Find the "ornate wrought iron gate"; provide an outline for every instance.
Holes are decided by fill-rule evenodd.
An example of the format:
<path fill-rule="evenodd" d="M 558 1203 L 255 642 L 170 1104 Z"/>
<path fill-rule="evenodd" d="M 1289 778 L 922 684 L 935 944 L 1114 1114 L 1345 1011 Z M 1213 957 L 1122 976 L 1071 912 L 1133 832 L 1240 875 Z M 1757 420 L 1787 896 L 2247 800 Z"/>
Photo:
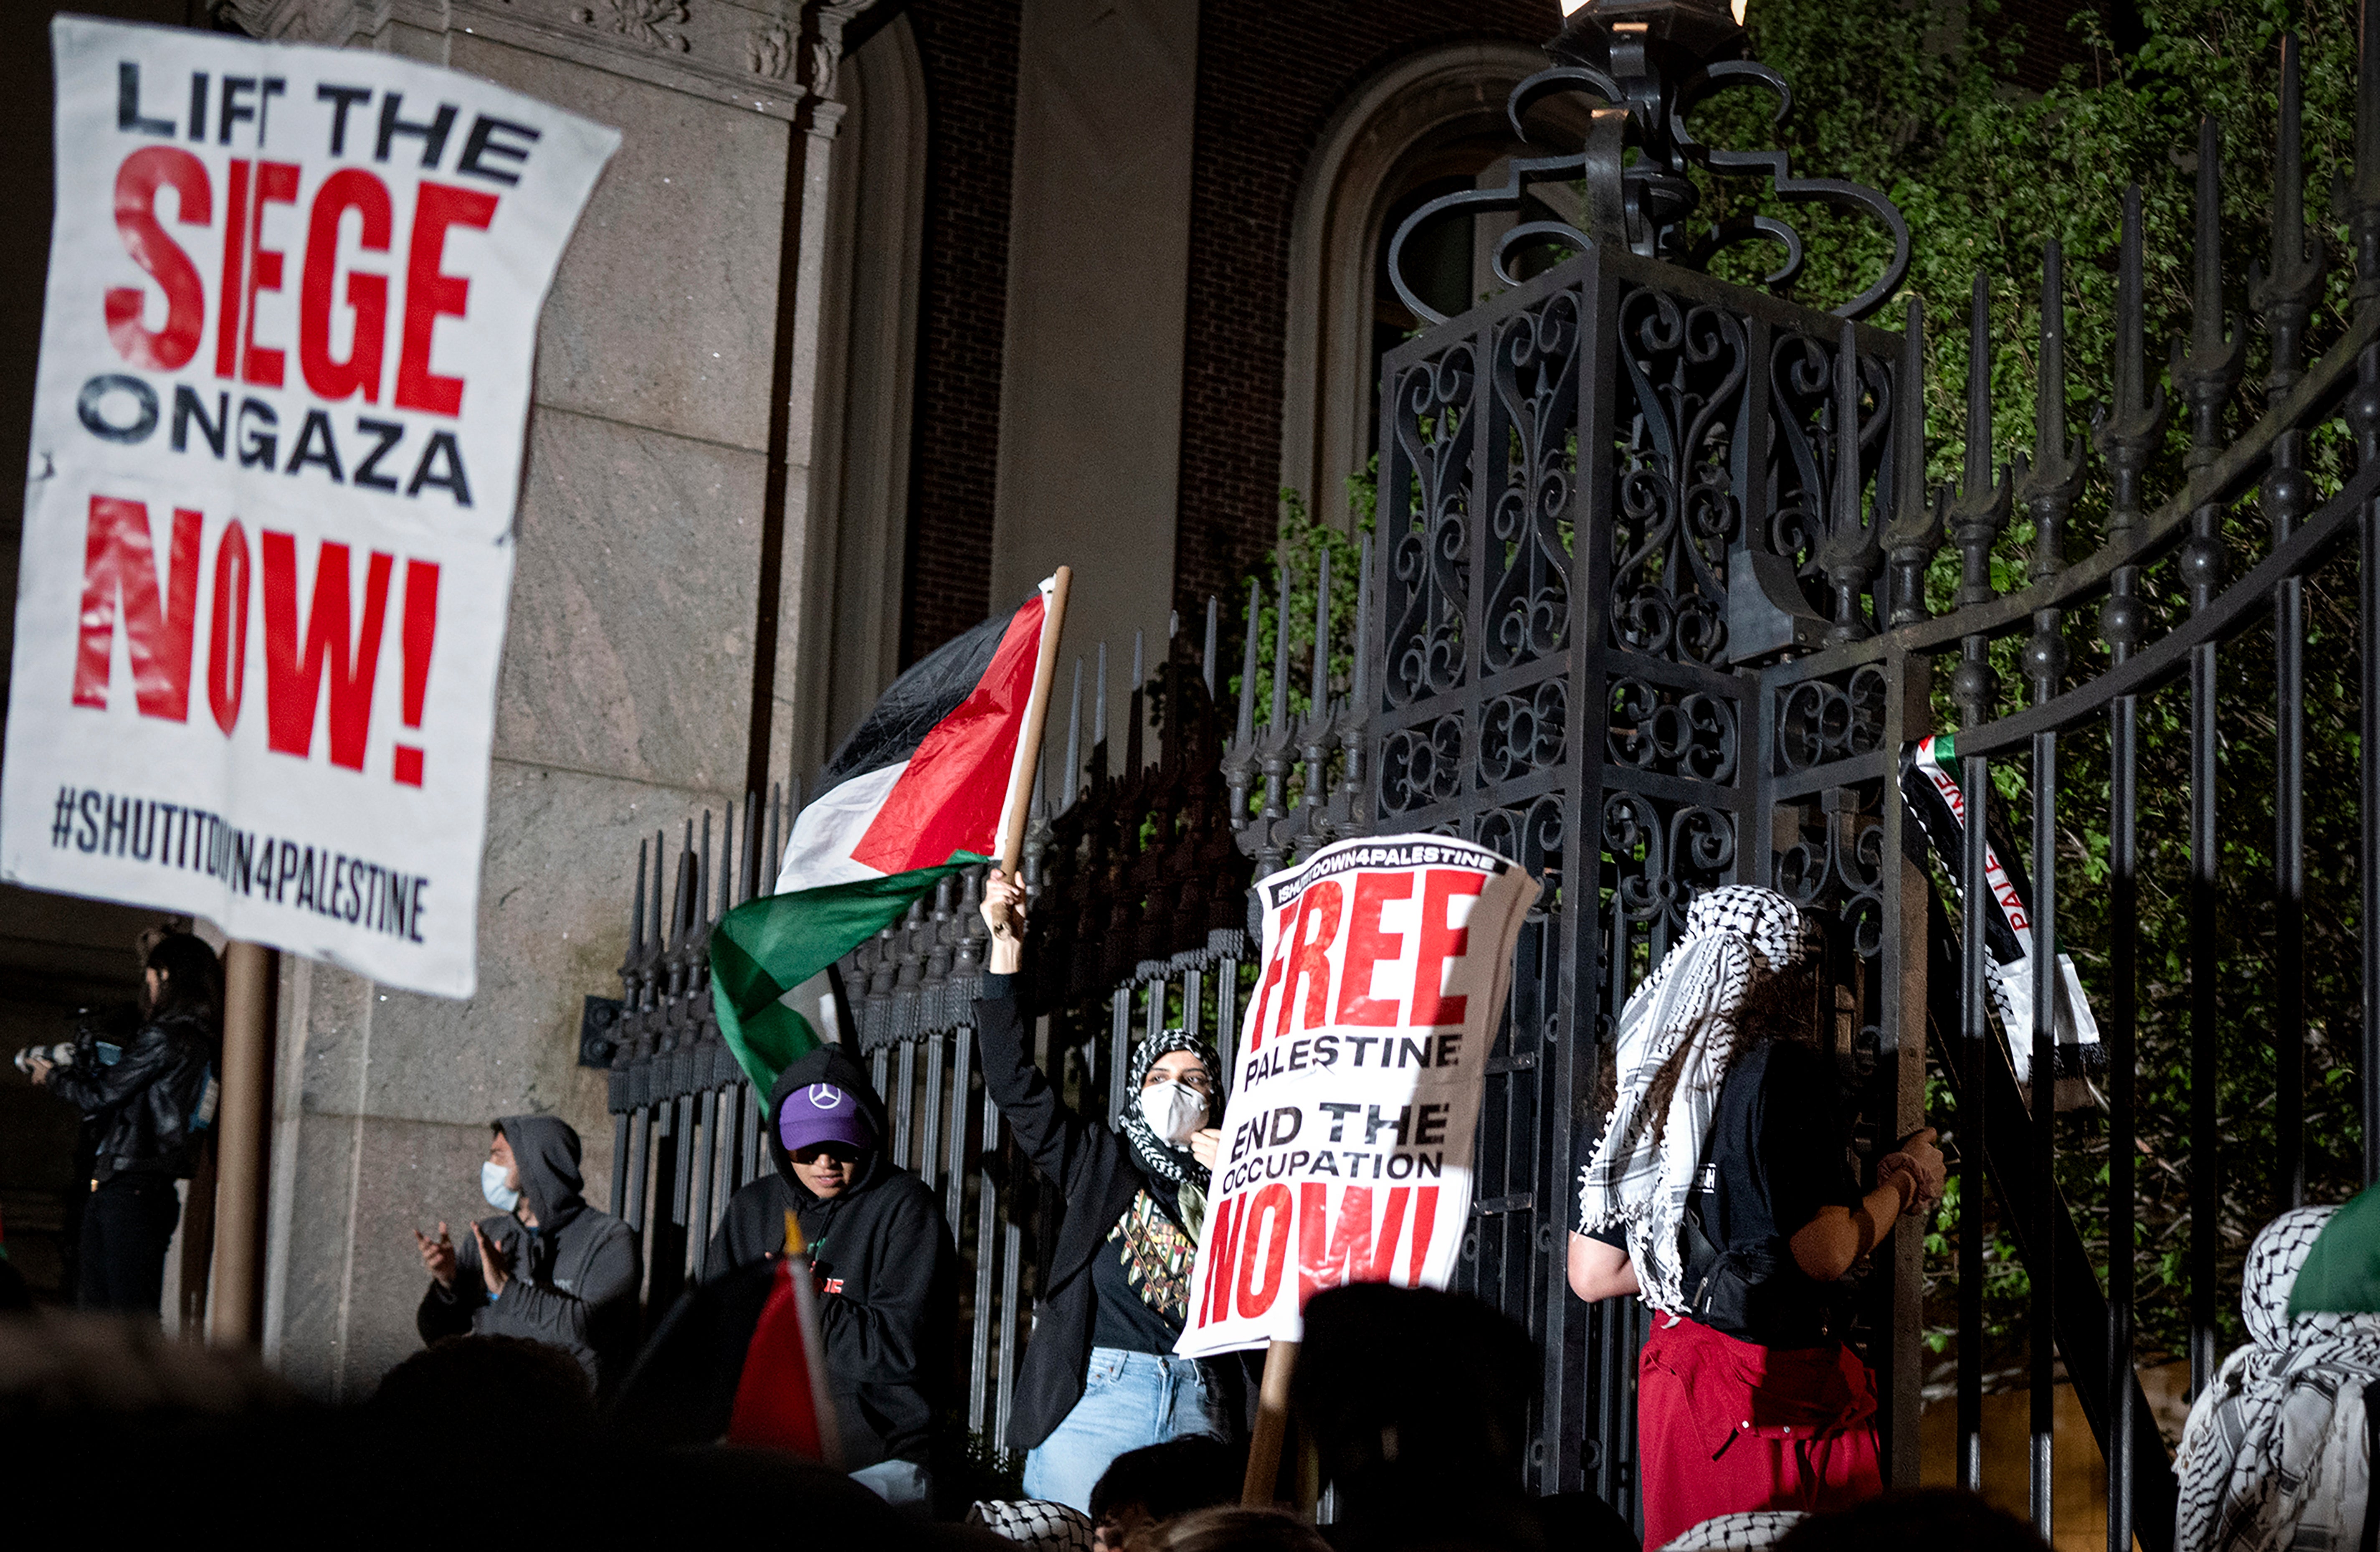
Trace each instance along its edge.
<path fill-rule="evenodd" d="M 1685 112 L 1721 84 L 1784 85 L 1711 39 L 1693 72 L 1617 28 L 1515 94 L 1580 89 L 1604 101 L 1583 152 L 1518 163 L 1511 188 L 1450 196 L 1407 224 L 1517 204 L 1528 178 L 1584 179 L 1594 229 L 1518 227 L 1498 260 L 1556 240 L 1573 255 L 1396 349 L 1384 368 L 1377 555 L 1366 550 L 1352 675 L 1333 678 L 1328 569 L 1306 663 L 1250 596 L 1236 729 L 1222 735 L 1214 609 L 1203 654 L 1168 653 L 1168 739 L 1157 763 L 1070 736 L 1054 814 L 1037 823 L 1030 867 L 1051 902 L 1036 987 L 1042 1058 L 1091 1112 L 1112 1106 L 1125 1042 L 1142 1028 L 1189 1019 L 1232 1035 L 1242 985 L 1244 862 L 1261 873 L 1347 834 L 1440 829 L 1491 844 L 1545 878 L 1492 1067 L 1461 1284 L 1523 1320 L 1542 1344 L 1546 1380 L 1531 1468 L 1536 1487 L 1633 1497 L 1636 1308 L 1578 1304 L 1562 1270 L 1586 1096 L 1610 1019 L 1668 947 L 1695 891 L 1736 880 L 1773 884 L 1827 921 L 1838 1062 L 1871 1155 L 1925 1120 L 1929 1039 L 1959 1107 L 1959 1473 L 1979 1480 L 1986 1184 L 2028 1277 L 2035 1521 L 2048 1530 L 2050 1401 L 2060 1357 L 2107 1463 L 2109 1548 L 2170 1546 L 2175 1486 L 2134 1372 L 2136 1055 L 2143 1008 L 2141 752 L 2161 693 L 2186 744 L 2191 1360 L 2199 1384 L 2212 1373 L 2222 1263 L 2219 959 L 2244 934 L 2218 914 L 2226 752 L 2216 739 L 2225 647 L 2269 629 L 2274 683 L 2246 691 L 2271 725 L 2272 919 L 2251 944 L 2274 965 L 2275 1206 L 2306 1191 L 2307 580 L 2358 544 L 2357 643 L 2380 625 L 2380 28 L 2364 27 L 2354 177 L 2333 200 L 2358 275 L 2350 307 L 2315 337 L 2325 238 L 2303 216 L 2294 46 L 2287 43 L 2270 253 L 2246 301 L 2269 345 L 2262 390 L 2227 439 L 2248 335 L 2225 325 L 2216 136 L 2200 144 L 2195 328 L 2169 374 L 2190 424 L 2171 434 L 2146 357 L 2138 194 L 2115 265 L 2117 375 L 2087 442 L 2068 421 L 2065 255 L 2045 253 L 2033 448 L 2011 476 L 1991 451 L 1990 289 L 1979 276 L 1970 312 L 1964 478 L 1937 494 L 1925 485 L 1923 316 L 1912 299 L 1898 335 L 1856 320 L 1897 288 L 1908 240 L 1881 197 L 1694 141 Z M 1003 1148 L 963 1033 L 979 954 L 965 884 L 844 966 L 858 1023 L 905 1122 L 895 1147 L 941 1189 L 973 1265 L 969 1422 L 1004 1445 L 1005 1399 L 1049 1207 Z M 1984 825 L 1929 875 L 1898 792 L 1900 752 L 1934 728 L 1937 706 L 1952 711 L 1964 804 L 1984 810 L 1993 758 L 2022 762 L 2034 964 L 2055 964 L 2078 846 L 2106 883 L 2111 936 L 2088 973 L 2108 1047 L 2106 1221 L 2082 1224 L 2057 1186 L 2061 1125 L 2032 1110 L 1992 1013 L 1981 916 L 1950 909 L 1988 896 Z M 705 909 L 756 891 L 762 825 L 747 813 L 741 866 L 681 857 L 675 904 L 642 883 L 613 1077 L 620 1159 L 613 1203 L 647 1228 L 655 1301 L 684 1281 L 724 1191 L 757 1167 L 748 1101 L 707 1016 Z M 1713 234 L 1687 228 L 1689 176 L 1752 173 L 1779 194 L 1864 209 L 1895 233 L 1896 259 L 1861 298 L 1828 314 L 1695 272 L 1716 243 L 1752 234 L 1799 244 L 1773 217 Z M 1915 1480 L 1923 1244 L 1904 1232 L 1872 1275 L 1863 1339 L 1879 1372 L 1892 1476 Z M 2359 760 L 2361 1032 L 2380 1031 L 2380 763 Z M 2107 773 L 2096 838 L 2060 843 L 2079 746 Z M 2365 1181 L 2380 1171 L 2380 1063 L 2357 1057 Z M 2053 1070 L 2054 977 L 2039 975 L 2030 1019 L 2032 1070 Z M 2380 747 L 2380 653 L 2356 663 L 2362 749 Z M 1958 574 L 1952 611 L 1930 615 L 1925 578 L 1947 540 Z M 1292 715 L 1286 689 L 1302 667 L 1312 709 Z M 2019 504 L 2033 528 L 2021 550 L 2007 531 Z"/>
<path fill-rule="evenodd" d="M 1731 882 L 1779 883 L 1844 923 L 1828 947 L 1848 994 L 1847 1071 L 1886 1085 L 1868 1108 L 1887 1143 L 1914 1124 L 1923 1067 L 1900 1072 L 1902 1019 L 1878 988 L 1900 984 L 1901 885 L 1887 764 L 1912 696 L 1890 694 L 1878 665 L 1769 685 L 1748 662 L 1836 630 L 1805 599 L 1796 574 L 1840 507 L 1855 512 L 1881 466 L 1902 370 L 1892 336 L 1601 245 L 1396 350 L 1386 365 L 1379 510 L 1381 696 L 1371 715 L 1378 829 L 1458 832 L 1510 853 L 1549 886 L 1523 947 L 1510 1034 L 1491 1064 L 1490 1109 L 1473 1268 L 1479 1288 L 1543 1335 L 1547 1367 L 1541 1483 L 1558 1491 L 1587 1475 L 1607 1497 L 1625 1497 L 1636 1328 L 1633 1309 L 1589 1311 L 1568 1297 L 1560 1266 L 1576 1190 L 1572 1155 L 1599 1033 L 1670 943 L 1696 891 Z"/>
<path fill-rule="evenodd" d="M 1509 290 L 1398 348 L 1385 363 L 1367 747 L 1378 828 L 1453 830 L 1503 849 L 1552 885 L 1523 956 L 1496 1089 L 1510 1127 L 1483 1132 L 1475 1284 L 1542 1335 L 1547 1373 L 1540 1484 L 1630 1497 L 1635 1315 L 1566 1299 L 1560 1254 L 1583 1097 L 1607 1022 L 1664 950 L 1694 891 L 1728 881 L 1771 883 L 1823 914 L 1839 1002 L 1835 1047 L 1870 1156 L 1924 1120 L 1928 1024 L 1960 1108 L 1959 1473 L 1980 1481 L 1985 1179 L 2029 1279 L 2034 1519 L 2049 1532 L 2051 1403 L 2060 1357 L 2107 1463 L 2109 1548 L 2170 1545 L 2176 1489 L 2133 1366 L 2135 1064 L 2141 1002 L 2139 722 L 2148 696 L 2188 678 L 2190 1193 L 2188 1276 L 2194 1388 L 2212 1375 L 2221 1262 L 2220 956 L 2244 931 L 2219 919 L 2222 646 L 2260 627 L 2272 629 L 2273 927 L 2278 1021 L 2272 1040 L 2279 1207 L 2303 1199 L 2308 1033 L 2305 979 L 2306 580 L 2352 537 L 2362 542 L 2361 643 L 2380 617 L 2380 34 L 2365 23 L 2354 177 L 2333 195 L 2360 277 L 2325 351 L 2309 364 L 2326 239 L 2304 220 L 2295 43 L 2285 43 L 2271 241 L 2246 300 L 2270 345 L 2261 399 L 2227 440 L 2248 336 L 2225 324 L 2216 128 L 2200 137 L 2193 333 L 2170 367 L 2173 397 L 2190 409 L 2186 451 L 2173 458 L 2144 356 L 2138 190 L 2118 255 L 2117 374 L 2089 442 L 2068 423 L 2064 255 L 2044 252 L 2033 449 L 1994 473 L 1988 277 L 1977 275 L 1970 315 L 1964 479 L 1937 495 L 1925 489 L 1923 315 L 1912 298 L 1900 337 L 1854 322 L 1898 287 L 1908 238 L 1880 195 L 1791 174 L 1780 153 L 1713 151 L 1693 139 L 1686 112 L 1723 84 L 1785 85 L 1721 35 L 1692 57 L 1609 18 L 1565 32 L 1558 65 L 1515 91 L 1513 121 L 1547 92 L 1579 90 L 1603 101 L 1583 152 L 1517 163 L 1508 188 L 1454 194 L 1414 214 L 1392 246 L 1434 219 L 1517 208 L 1530 179 L 1583 179 L 1595 228 L 1516 227 L 1497 253 Z M 1949 924 L 1895 781 L 1901 750 L 1932 731 L 1937 704 L 1953 709 L 1965 811 L 1984 813 L 1992 759 L 2023 756 L 2034 965 L 2055 966 L 2061 940 L 2060 777 L 2072 739 L 2107 728 L 2103 868 L 2115 902 L 2100 988 L 2109 1051 L 2106 1291 L 2056 1178 L 2060 1128 L 2021 1092 L 1992 1009 L 1981 911 Z M 1894 232 L 1897 257 L 1865 294 L 1827 315 L 1691 271 L 1733 239 L 1776 238 L 1798 267 L 1799 241 L 1776 219 L 1693 230 L 1691 176 L 1766 175 L 1772 194 L 1864 209 Z M 1867 1349 L 1879 1372 L 1892 1475 L 1915 1480 L 1922 1245 L 1904 1232 L 1873 1277 Z M 2380 1025 L 2380 776 L 2362 763 L 2363 1039 Z M 2031 1070 L 2054 1070 L 2057 976 L 2038 974 L 2029 1009 Z M 1965 900 L 1990 900 L 1984 825 L 1970 824 L 1966 851 L 1942 870 Z M 2380 1062 L 2359 1065 L 2367 1181 L 2380 1171 Z M 1956 553 L 1955 607 L 1930 618 L 1925 575 L 1946 538 Z M 2380 739 L 2380 654 L 2362 655 L 2361 735 Z M 2083 499 L 2105 513 L 2094 553 L 2070 561 L 2071 518 Z M 1509 262 L 1551 239 L 1576 255 L 1520 281 Z M 2024 548 L 2003 543 L 2020 504 L 2034 530 Z M 2225 588 L 2226 556 L 2246 550 L 2252 568 Z M 2230 521 L 2252 494 L 2263 522 Z M 2027 584 L 2003 593 L 1994 559 Z"/>

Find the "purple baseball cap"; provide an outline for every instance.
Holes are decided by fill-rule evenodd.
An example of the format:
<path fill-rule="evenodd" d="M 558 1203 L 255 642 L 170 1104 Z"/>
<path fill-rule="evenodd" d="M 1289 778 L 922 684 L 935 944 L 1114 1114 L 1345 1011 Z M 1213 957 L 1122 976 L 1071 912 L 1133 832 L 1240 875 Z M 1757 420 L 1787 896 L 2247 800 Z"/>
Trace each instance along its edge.
<path fill-rule="evenodd" d="M 825 1143 L 841 1143 L 865 1151 L 875 1146 L 875 1127 L 852 1094 L 838 1085 L 823 1082 L 800 1087 L 786 1096 L 780 1108 L 779 1130 L 783 1145 L 790 1154 Z"/>

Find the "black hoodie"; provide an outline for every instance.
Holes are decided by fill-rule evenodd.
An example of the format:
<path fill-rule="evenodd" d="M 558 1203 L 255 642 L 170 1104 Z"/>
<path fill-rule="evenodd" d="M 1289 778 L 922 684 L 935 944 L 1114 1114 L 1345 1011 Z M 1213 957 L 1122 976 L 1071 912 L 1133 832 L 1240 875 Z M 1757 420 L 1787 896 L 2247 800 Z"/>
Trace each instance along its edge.
<path fill-rule="evenodd" d="M 809 1052 L 781 1073 L 770 1094 L 764 1133 L 776 1169 L 735 1191 L 707 1253 L 705 1284 L 686 1294 L 657 1332 L 619 1402 L 622 1422 L 685 1442 L 715 1440 L 725 1433 L 744 1358 L 784 1240 L 784 1212 L 795 1212 L 822 1291 L 819 1305 L 846 1471 L 856 1471 L 892 1459 L 927 1462 L 932 1428 L 950 1394 L 957 1299 L 957 1253 L 931 1188 L 887 1158 L 890 1131 L 884 1106 L 864 1068 L 835 1048 Z M 824 1082 L 852 1093 L 880 1139 L 859 1179 L 832 1199 L 820 1199 L 799 1182 L 782 1142 L 777 1114 L 790 1094 Z"/>
<path fill-rule="evenodd" d="M 520 1337 L 564 1348 L 579 1360 L 601 1396 L 617 1385 L 635 1351 L 638 1332 L 639 1260 L 635 1231 L 619 1219 L 588 1206 L 583 1199 L 579 1138 L 568 1124 L 552 1116 L 513 1116 L 497 1122 L 515 1154 L 525 1204 L 539 1222 L 533 1230 L 510 1213 L 482 1218 L 478 1226 L 504 1257 L 512 1274 L 499 1299 L 487 1299 L 476 1238 L 465 1235 L 456 1245 L 458 1268 L 451 1289 L 432 1280 L 417 1314 L 417 1326 L 425 1342 L 465 1333 Z"/>

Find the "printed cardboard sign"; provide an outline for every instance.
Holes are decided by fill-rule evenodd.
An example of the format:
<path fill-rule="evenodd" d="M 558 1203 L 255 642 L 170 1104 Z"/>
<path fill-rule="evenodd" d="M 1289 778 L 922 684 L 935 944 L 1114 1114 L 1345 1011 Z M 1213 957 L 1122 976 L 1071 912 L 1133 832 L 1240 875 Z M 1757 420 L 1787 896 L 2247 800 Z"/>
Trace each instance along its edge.
<path fill-rule="evenodd" d="M 1491 1046 L 1503 1019 L 1515 942 L 1539 886 L 1501 856 L 1469 842 L 1416 835 L 1340 842 L 1257 885 L 1264 913 L 1264 971 L 1243 1023 L 1179 1353 L 1193 1357 L 1301 1338 L 1303 1304 L 1317 1290 L 1353 1280 L 1444 1288 L 1452 1273 L 1471 1208 L 1473 1145 Z"/>
<path fill-rule="evenodd" d="M 495 686 L 514 560 L 513 532 L 537 319 L 565 241 L 618 137 L 615 131 L 468 76 L 381 53 L 299 47 L 64 17 L 54 21 L 56 198 L 28 478 L 0 812 L 0 876 L 30 886 L 206 915 L 233 935 L 320 957 L 389 984 L 455 996 L 471 995 Z"/>

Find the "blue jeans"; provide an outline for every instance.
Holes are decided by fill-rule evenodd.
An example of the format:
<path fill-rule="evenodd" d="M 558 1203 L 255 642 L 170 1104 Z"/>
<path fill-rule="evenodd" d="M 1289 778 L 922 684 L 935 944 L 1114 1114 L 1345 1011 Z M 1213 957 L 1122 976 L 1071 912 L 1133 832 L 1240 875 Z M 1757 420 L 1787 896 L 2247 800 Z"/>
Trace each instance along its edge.
<path fill-rule="evenodd" d="M 1117 1456 L 1140 1448 L 1196 1434 L 1226 1438 L 1229 1433 L 1220 1404 L 1198 1362 L 1170 1356 L 1095 1347 L 1090 1355 L 1085 1393 L 1054 1431 L 1027 1456 L 1022 1485 L 1028 1497 L 1063 1503 L 1087 1514 L 1093 1486 Z"/>

